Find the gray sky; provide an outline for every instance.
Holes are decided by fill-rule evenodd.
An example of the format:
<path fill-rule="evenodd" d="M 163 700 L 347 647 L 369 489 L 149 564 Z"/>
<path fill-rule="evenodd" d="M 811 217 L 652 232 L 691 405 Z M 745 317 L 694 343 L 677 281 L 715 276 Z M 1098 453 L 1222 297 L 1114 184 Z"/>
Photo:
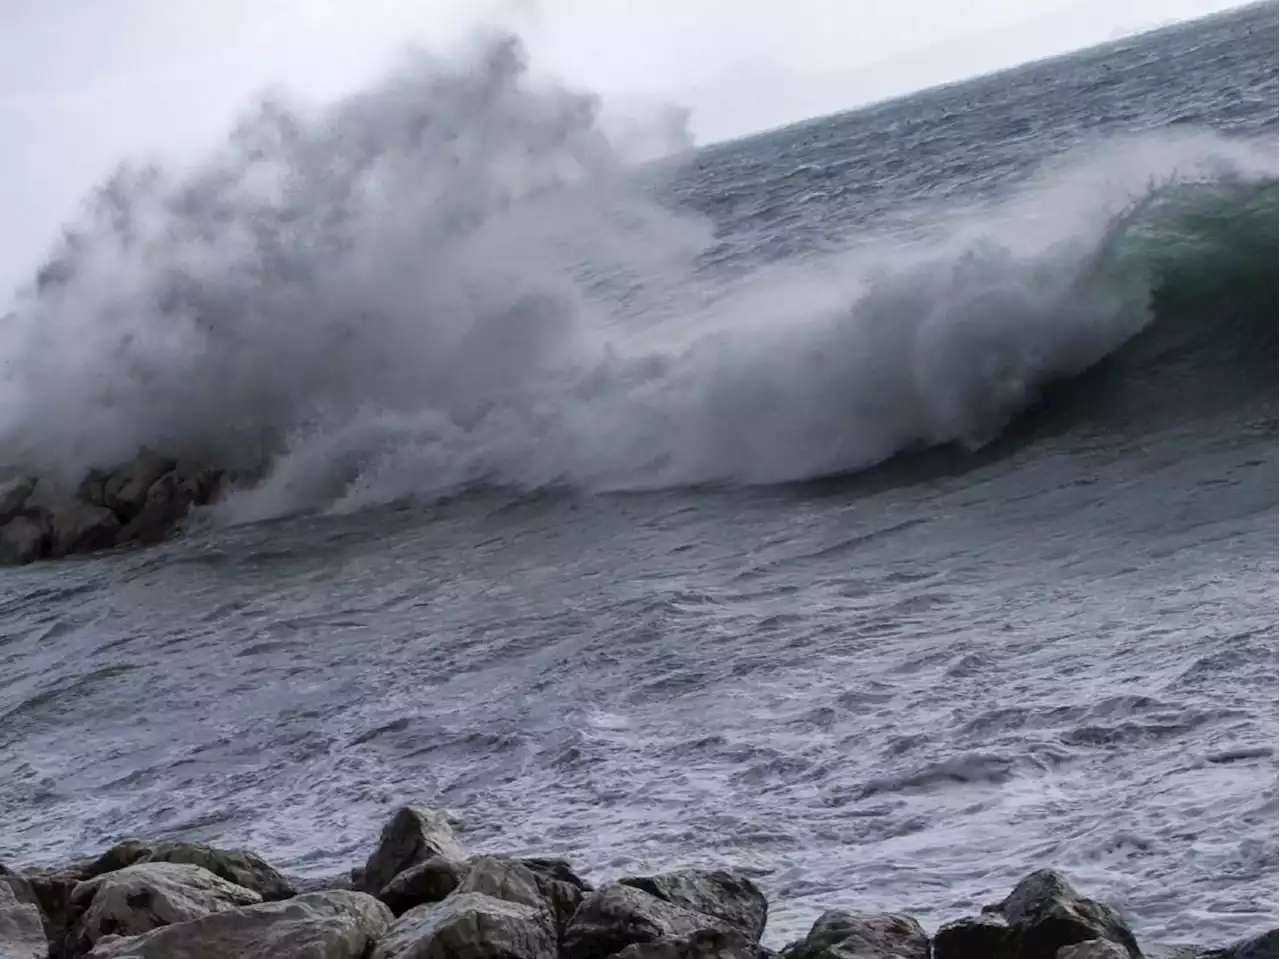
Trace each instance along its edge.
<path fill-rule="evenodd" d="M 14 286 L 25 279 L 86 193 L 118 160 L 129 155 L 187 157 L 215 142 L 254 92 L 281 85 L 314 99 L 330 98 L 374 78 L 407 43 L 446 49 L 479 22 L 513 26 L 531 47 L 536 66 L 619 102 L 664 100 L 691 107 L 693 131 L 701 142 L 733 136 L 1098 42 L 1134 30 L 1234 6 L 1233 0 L 805 0 L 280 0 L 1 0 L 0 5 L 0 122 L 6 134 L 0 165 L 0 310 Z"/>

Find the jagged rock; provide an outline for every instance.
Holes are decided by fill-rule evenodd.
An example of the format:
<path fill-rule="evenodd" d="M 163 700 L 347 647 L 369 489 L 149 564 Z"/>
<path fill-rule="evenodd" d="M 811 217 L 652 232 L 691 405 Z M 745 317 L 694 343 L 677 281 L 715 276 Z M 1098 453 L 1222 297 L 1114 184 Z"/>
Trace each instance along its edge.
<path fill-rule="evenodd" d="M 641 889 L 669 903 L 720 919 L 726 925 L 739 930 L 753 941 L 759 941 L 767 921 L 767 901 L 759 889 L 747 878 L 725 871 L 683 870 L 655 876 L 622 878 L 619 883 Z"/>
<path fill-rule="evenodd" d="M 1010 929 L 1002 914 L 991 913 L 946 924 L 939 929 L 933 940 L 933 959 L 994 959 L 1004 955 L 1010 941 Z"/>
<path fill-rule="evenodd" d="M 10 519 L 0 530 L 0 564 L 22 565 L 36 561 L 44 556 L 48 548 L 48 538 L 45 526 L 38 517 L 27 515 L 20 515 Z"/>
<path fill-rule="evenodd" d="M 35 478 L 27 476 L 17 476 L 0 484 L 0 523 L 4 523 L 18 514 L 23 510 L 36 485 Z"/>
<path fill-rule="evenodd" d="M 1197 954 L 1197 959 L 1276 959 L 1280 954 L 1280 931 L 1274 929 L 1260 935 L 1239 941 L 1221 949 L 1202 951 Z"/>
<path fill-rule="evenodd" d="M 538 886 L 534 873 L 516 860 L 491 856 L 477 856 L 470 861 L 466 872 L 456 890 L 459 894 L 476 893 L 537 908 L 550 908 L 549 904 Z"/>
<path fill-rule="evenodd" d="M 466 864 L 440 856 L 435 856 L 402 872 L 382 889 L 378 896 L 397 917 L 416 906 L 440 901 L 453 892 L 466 874 L 468 868 Z"/>
<path fill-rule="evenodd" d="M 1055 959 L 1128 959 L 1129 953 L 1121 946 L 1108 940 L 1094 939 L 1063 947 L 1058 950 Z"/>
<path fill-rule="evenodd" d="M 80 955 L 92 949 L 99 939 L 108 934 L 135 936 L 162 926 L 183 922 L 209 914 L 262 902 L 257 893 L 229 882 L 198 866 L 181 863 L 156 863 L 146 862 L 125 867 L 82 882 L 73 891 L 71 901 L 73 919 L 65 955 Z"/>
<path fill-rule="evenodd" d="M 1025 877 L 1002 903 L 983 911 L 1000 913 L 1011 927 L 1008 954 L 1013 959 L 1051 959 L 1064 946 L 1099 939 L 1120 944 L 1133 959 L 1141 959 L 1141 953 L 1131 932 L 1111 907 L 1080 896 L 1063 876 L 1051 870 L 1040 870 Z"/>
<path fill-rule="evenodd" d="M 631 945 L 616 954 L 612 959 L 774 959 L 777 955 L 735 930 L 718 931 L 708 930 L 684 938 Z"/>
<path fill-rule="evenodd" d="M 549 909 L 478 893 L 458 891 L 441 902 L 416 907 L 398 919 L 373 952 L 372 959 L 537 959 L 557 959 L 556 929 Z"/>
<path fill-rule="evenodd" d="M 670 903 L 634 886 L 612 883 L 592 893 L 584 899 L 565 929 L 561 944 L 563 959 L 593 959 L 610 956 L 630 945 L 680 939 L 704 931 L 723 931 L 729 928 L 722 920 Z"/>
<path fill-rule="evenodd" d="M 3 878 L 21 901 L 33 901 L 38 905 L 47 938 L 60 950 L 70 923 L 71 907 L 71 896 L 76 886 L 89 876 L 84 865 L 73 865 L 59 869 L 32 869 L 17 876 L 9 875 Z"/>
<path fill-rule="evenodd" d="M 820 916 L 804 940 L 793 944 L 782 951 L 783 959 L 930 959 L 930 942 L 920 925 L 911 917 L 889 914 L 856 914 L 837 911 L 830 911 Z"/>
<path fill-rule="evenodd" d="M 223 470 L 213 467 L 198 468 L 194 465 L 180 464 L 176 471 L 182 487 L 188 494 L 191 504 L 197 506 L 205 506 L 215 500 L 221 491 L 225 475 Z"/>
<path fill-rule="evenodd" d="M 285 884 L 294 891 L 294 895 L 335 890 L 351 890 L 351 884 L 349 874 L 342 874 L 319 877 L 304 877 L 281 875 Z M 264 896 L 265 899 L 288 897 L 272 897 Z"/>
<path fill-rule="evenodd" d="M 394 920 L 386 906 L 366 894 L 344 890 L 303 894 L 294 898 L 210 914 L 187 922 L 166 926 L 133 938 L 106 937 L 89 955 L 89 959 L 259 959 L 365 959 L 375 942 L 386 932 Z"/>
<path fill-rule="evenodd" d="M 76 490 L 76 499 L 82 502 L 97 506 L 107 506 L 105 491 L 105 486 L 110 474 L 106 471 L 94 468 L 90 470 L 81 481 Z"/>
<path fill-rule="evenodd" d="M 134 518 L 144 507 L 148 492 L 154 483 L 176 466 L 175 460 L 144 449 L 129 463 L 117 469 L 104 481 L 103 502 L 125 522 Z"/>
<path fill-rule="evenodd" d="M 443 815 L 435 811 L 421 807 L 406 806 L 399 809 L 381 832 L 378 847 L 369 858 L 364 868 L 353 873 L 353 887 L 376 895 L 400 873 L 435 856 L 461 861 L 467 858 L 466 852 L 454 835 L 452 829 Z"/>
<path fill-rule="evenodd" d="M 169 472 L 157 479 L 148 490 L 142 507 L 124 528 L 120 537 L 122 541 L 156 543 L 161 541 L 177 521 L 186 516 L 194 497 L 192 491 L 183 484 L 176 472 Z"/>
<path fill-rule="evenodd" d="M 154 843 L 127 840 L 112 849 L 122 850 L 121 855 L 133 855 L 133 862 L 165 862 L 200 866 L 227 881 L 254 891 L 267 901 L 285 899 L 294 895 L 294 889 L 285 877 L 259 856 L 247 850 L 224 850 L 196 843 L 181 841 L 162 841 Z M 111 855 L 111 849 L 103 857 Z"/>
<path fill-rule="evenodd" d="M 72 503 L 53 513 L 51 535 L 51 556 L 60 557 L 108 548 L 115 545 L 120 531 L 120 522 L 115 513 L 109 509 L 82 503 Z"/>
<path fill-rule="evenodd" d="M 39 908 L 28 902 L 20 901 L 8 884 L 0 881 L 0 959 L 45 959 L 48 951 L 48 944 Z"/>
<path fill-rule="evenodd" d="M 592 891 L 592 886 L 580 878 L 565 860 L 556 858 L 528 857 L 514 860 L 534 873 L 534 880 L 543 897 L 550 905 L 556 920 L 558 935 L 562 935 L 570 920 L 580 904 L 585 894 Z"/>

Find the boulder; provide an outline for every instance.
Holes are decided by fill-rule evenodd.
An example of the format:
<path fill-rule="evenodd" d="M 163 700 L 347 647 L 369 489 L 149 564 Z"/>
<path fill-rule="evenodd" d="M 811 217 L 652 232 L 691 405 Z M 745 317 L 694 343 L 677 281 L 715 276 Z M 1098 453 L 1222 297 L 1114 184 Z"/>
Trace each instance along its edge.
<path fill-rule="evenodd" d="M 295 894 L 293 886 L 285 877 L 259 856 L 247 850 L 225 850 L 186 841 L 167 841 L 151 842 L 129 838 L 105 851 L 89 868 L 92 874 L 96 875 L 138 863 L 155 862 L 186 864 L 202 867 L 220 878 L 255 892 L 265 901 L 285 899 Z"/>
<path fill-rule="evenodd" d="M 557 959 L 556 929 L 549 909 L 478 893 L 458 891 L 441 902 L 416 907 L 398 919 L 373 952 L 372 959 L 524 959 Z"/>
<path fill-rule="evenodd" d="M 1109 940 L 1093 939 L 1063 947 L 1058 950 L 1055 959 L 1128 959 L 1129 954 L 1125 948 Z"/>
<path fill-rule="evenodd" d="M 18 476 L 0 483 L 0 524 L 17 515 L 23 510 L 36 485 L 35 478 L 27 476 Z"/>
<path fill-rule="evenodd" d="M 596 959 L 613 955 L 631 945 L 681 939 L 705 931 L 725 931 L 730 928 L 722 920 L 669 902 L 631 885 L 611 884 L 587 895 L 565 928 L 561 943 L 563 959 Z"/>
<path fill-rule="evenodd" d="M 95 468 L 90 470 L 81 481 L 77 488 L 75 496 L 79 501 L 96 506 L 107 506 L 105 491 L 106 483 L 110 475 L 107 471 Z"/>
<path fill-rule="evenodd" d="M 0 882 L 0 959 L 45 959 L 48 953 L 48 943 L 39 909 L 32 903 L 19 900 L 8 883 Z"/>
<path fill-rule="evenodd" d="M 1008 923 L 1000 913 L 989 913 L 976 918 L 964 919 L 943 925 L 936 933 L 933 940 L 933 959 L 985 959 L 1003 956 L 1008 948 L 1011 934 Z"/>
<path fill-rule="evenodd" d="M 1040 870 L 1024 878 L 1004 901 L 983 911 L 997 912 L 1007 921 L 1010 928 L 1008 955 L 1013 959 L 1049 959 L 1065 946 L 1097 939 L 1113 942 L 1123 947 L 1133 959 L 1141 959 L 1141 953 L 1131 932 L 1112 907 L 1080 896 L 1063 876 L 1051 870 Z"/>
<path fill-rule="evenodd" d="M 562 935 L 570 920 L 586 894 L 592 891 L 592 886 L 580 878 L 565 860 L 556 858 L 528 857 L 514 860 L 531 871 L 535 882 L 544 899 L 549 903 L 556 920 L 558 935 Z"/>
<path fill-rule="evenodd" d="M 1197 959 L 1276 959 L 1280 954 L 1280 931 L 1274 929 L 1260 935 L 1239 941 L 1221 949 L 1204 951 L 1198 954 Z"/>
<path fill-rule="evenodd" d="M 120 531 L 120 521 L 110 509 L 83 503 L 71 503 L 53 513 L 51 533 L 51 556 L 60 557 L 104 549 L 115 545 Z"/>
<path fill-rule="evenodd" d="M 368 860 L 364 868 L 353 873 L 353 887 L 376 895 L 400 873 L 435 856 L 461 861 L 467 858 L 466 851 L 454 836 L 452 829 L 442 814 L 422 807 L 404 806 L 399 809 L 381 832 L 378 846 Z"/>
<path fill-rule="evenodd" d="M 725 871 L 684 870 L 655 876 L 622 878 L 619 883 L 641 889 L 669 903 L 720 919 L 723 924 L 740 931 L 752 941 L 758 942 L 764 930 L 767 919 L 767 901 L 759 889 L 748 878 Z"/>
<path fill-rule="evenodd" d="M 37 904 L 44 926 L 46 937 L 54 946 L 51 950 L 51 955 L 60 955 L 60 949 L 70 923 L 71 909 L 71 897 L 75 887 L 88 877 L 87 871 L 81 864 L 57 869 L 33 869 L 18 875 L 6 875 L 1 881 L 8 884 L 19 900 Z"/>
<path fill-rule="evenodd" d="M 125 527 L 121 535 L 121 540 L 151 544 L 161 541 L 177 521 L 185 517 L 194 499 L 194 492 L 184 485 L 176 472 L 171 471 L 158 478 L 148 489 L 142 506 Z"/>
<path fill-rule="evenodd" d="M 229 882 L 198 866 L 189 864 L 143 862 L 90 879 L 76 886 L 71 896 L 72 922 L 64 954 L 71 956 L 87 953 L 106 935 L 136 936 L 162 926 L 183 922 L 210 914 L 262 902 L 257 893 Z"/>
<path fill-rule="evenodd" d="M 706 930 L 684 938 L 631 945 L 614 955 L 613 959 L 773 959 L 777 955 L 735 930 L 718 931 Z"/>
<path fill-rule="evenodd" d="M 155 482 L 175 467 L 175 460 L 144 449 L 132 461 L 117 469 L 105 479 L 103 489 L 104 504 L 117 514 L 122 521 L 129 521 L 141 511 L 146 502 L 148 492 Z"/>
<path fill-rule="evenodd" d="M 48 538 L 45 526 L 36 516 L 21 515 L 9 519 L 0 531 L 0 564 L 20 565 L 30 563 L 42 558 L 46 553 L 48 546 Z"/>
<path fill-rule="evenodd" d="M 380 891 L 378 896 L 397 917 L 416 906 L 440 901 L 452 893 L 467 873 L 468 865 L 440 856 L 435 856 L 400 873 Z"/>
<path fill-rule="evenodd" d="M 479 856 L 472 859 L 456 891 L 461 894 L 468 893 L 477 893 L 538 908 L 551 908 L 539 887 L 534 873 L 516 860 L 503 857 Z"/>
<path fill-rule="evenodd" d="M 374 944 L 388 929 L 394 920 L 386 906 L 366 894 L 345 890 L 303 894 L 291 899 L 219 912 L 129 938 L 105 937 L 89 955 L 90 959 L 282 959 L 365 959 Z"/>
<path fill-rule="evenodd" d="M 930 940 L 918 923 L 913 918 L 891 914 L 857 914 L 838 911 L 830 911 L 820 916 L 804 940 L 788 946 L 782 953 L 783 959 L 930 959 Z"/>

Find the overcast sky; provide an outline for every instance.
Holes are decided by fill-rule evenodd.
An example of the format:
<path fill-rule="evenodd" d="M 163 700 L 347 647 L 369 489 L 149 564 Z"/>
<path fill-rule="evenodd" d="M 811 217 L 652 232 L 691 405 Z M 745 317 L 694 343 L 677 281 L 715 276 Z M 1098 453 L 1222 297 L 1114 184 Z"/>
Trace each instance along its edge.
<path fill-rule="evenodd" d="M 478 23 L 496 23 L 517 29 L 534 53 L 535 65 L 619 102 L 661 100 L 691 107 L 693 131 L 701 142 L 733 136 L 1109 39 L 1125 32 L 1234 6 L 1232 0 L 794 0 L 92 0 L 0 0 L 0 210 L 0 310 L 16 283 L 25 280 L 86 191 L 123 156 L 189 156 L 216 141 L 248 99 L 266 86 L 282 85 L 314 99 L 331 98 L 372 79 L 409 43 L 448 49 Z"/>

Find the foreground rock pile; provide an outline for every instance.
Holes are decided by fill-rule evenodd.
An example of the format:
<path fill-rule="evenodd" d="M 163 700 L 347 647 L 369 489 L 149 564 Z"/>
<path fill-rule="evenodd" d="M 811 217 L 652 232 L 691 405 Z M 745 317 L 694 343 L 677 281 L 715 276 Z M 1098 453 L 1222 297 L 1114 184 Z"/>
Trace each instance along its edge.
<path fill-rule="evenodd" d="M 388 823 L 372 856 L 347 882 L 291 881 L 254 854 L 180 842 L 122 841 L 95 860 L 52 869 L 0 870 L 0 959 L 475 959 L 927 959 L 1139 959 L 1143 955 L 1131 932 L 1111 907 L 1082 897 L 1057 873 L 1042 870 L 1025 878 L 1003 902 L 984 908 L 982 915 L 946 925 L 931 938 L 914 919 L 901 915 L 831 911 L 821 916 L 806 937 L 776 953 L 759 944 L 767 921 L 767 900 L 749 879 L 731 872 L 688 870 L 654 876 L 622 878 L 593 889 L 562 859 L 473 855 L 460 844 L 443 816 L 426 809 L 404 806 Z M 1181 959 L 1260 959 L 1277 956 L 1277 932 L 1220 949 L 1185 949 Z"/>
<path fill-rule="evenodd" d="M 103 550 L 127 543 L 157 543 L 194 506 L 204 506 L 217 497 L 226 477 L 222 470 L 183 462 L 145 450 L 128 463 L 112 471 L 92 471 L 75 490 L 63 489 L 53 482 L 25 475 L 12 476 L 0 484 L 0 564 L 19 564 Z"/>

